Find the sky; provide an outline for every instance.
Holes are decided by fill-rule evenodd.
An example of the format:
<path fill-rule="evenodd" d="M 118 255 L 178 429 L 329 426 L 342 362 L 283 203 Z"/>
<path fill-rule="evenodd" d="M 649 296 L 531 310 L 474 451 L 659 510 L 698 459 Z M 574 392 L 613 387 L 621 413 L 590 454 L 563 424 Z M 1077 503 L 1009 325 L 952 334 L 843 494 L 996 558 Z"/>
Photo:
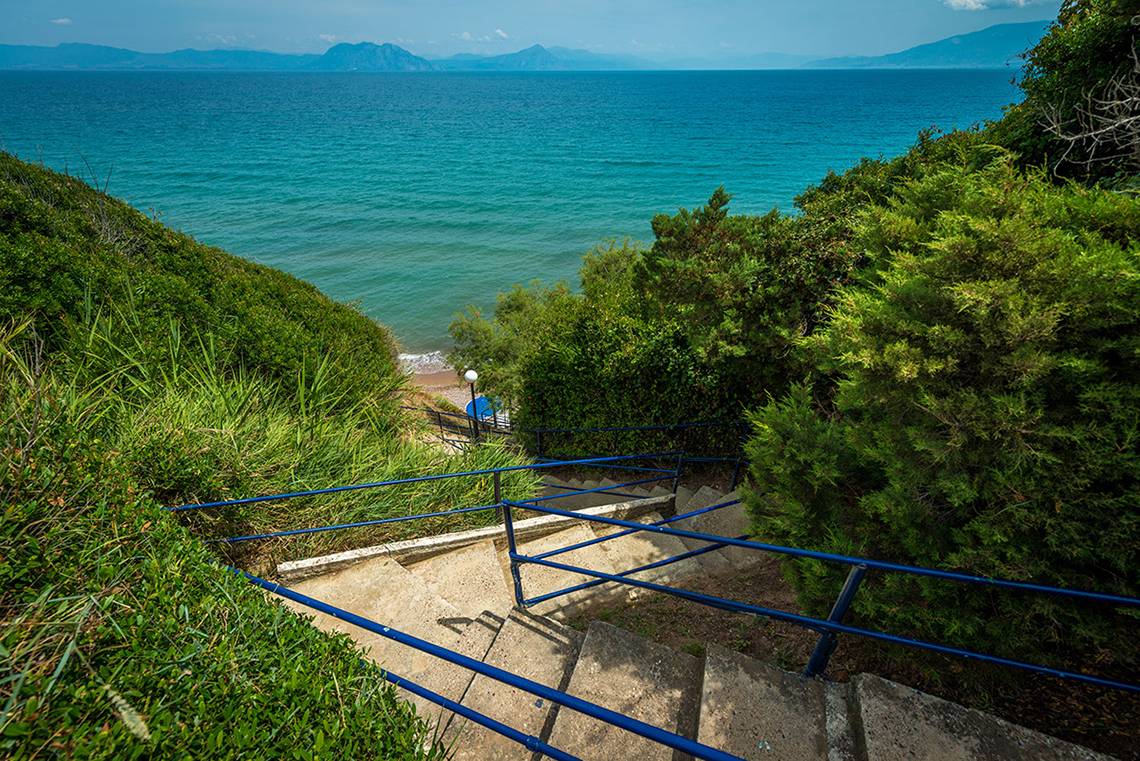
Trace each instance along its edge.
<path fill-rule="evenodd" d="M 657 61 L 697 58 L 724 60 L 771 52 L 818 56 L 877 55 L 996 24 L 1053 18 L 1061 0 L 466 0 L 91 0 L 0 0 L 0 44 L 53 45 L 64 42 L 86 42 L 156 52 L 185 48 L 240 48 L 293 52 L 322 52 L 335 42 L 393 42 L 429 59 L 464 52 L 490 54 L 510 52 L 538 43 L 637 56 Z"/>

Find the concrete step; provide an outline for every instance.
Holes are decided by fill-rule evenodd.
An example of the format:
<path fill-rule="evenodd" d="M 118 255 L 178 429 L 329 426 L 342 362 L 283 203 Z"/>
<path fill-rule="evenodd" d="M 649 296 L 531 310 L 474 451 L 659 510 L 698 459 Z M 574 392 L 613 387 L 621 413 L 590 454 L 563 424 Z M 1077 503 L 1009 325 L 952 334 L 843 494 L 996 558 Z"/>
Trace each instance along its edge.
<path fill-rule="evenodd" d="M 304 594 L 403 632 L 454 650 L 471 621 L 460 610 L 433 591 L 425 580 L 389 558 L 375 558 L 341 570 L 297 582 L 292 588 Z M 346 633 L 364 649 L 367 657 L 386 670 L 418 681 L 443 663 L 432 656 L 311 609 L 286 601 L 287 605 L 303 615 L 311 616 L 315 626 L 326 631 Z M 415 698 L 416 704 L 431 712 L 430 704 Z"/>
<path fill-rule="evenodd" d="M 698 736 L 700 742 L 749 760 L 827 761 L 828 755 L 824 684 L 814 680 L 807 680 L 710 642 L 706 651 Z"/>
<path fill-rule="evenodd" d="M 869 674 L 861 674 L 852 679 L 853 703 L 858 709 L 859 740 L 866 758 L 878 761 L 1083 761 L 1108 761 L 1109 757 L 1010 723 L 988 714 L 967 708 Z"/>
<path fill-rule="evenodd" d="M 686 507 L 694 492 L 688 487 L 679 484 L 676 493 L 674 504 L 675 510 L 675 514 L 680 514 L 686 512 Z"/>
<path fill-rule="evenodd" d="M 650 532 L 641 532 L 612 539 L 600 544 L 612 565 L 619 572 L 685 553 L 688 549 L 679 538 Z M 702 555 L 634 574 L 630 578 L 664 584 L 669 584 L 684 578 L 702 573 L 703 567 L 700 562 Z M 594 522 L 593 529 L 598 536 L 606 536 L 625 530 L 619 527 Z M 651 523 L 663 520 L 659 513 L 652 513 L 636 520 L 640 523 Z M 629 588 L 629 595 L 634 598 L 646 591 Z"/>
<path fill-rule="evenodd" d="M 417 672 L 405 675 L 411 680 L 451 700 L 460 701 L 466 692 L 475 675 L 472 671 L 461 666 L 439 659 L 433 661 Z M 464 631 L 454 649 L 459 653 L 480 661 L 484 660 L 505 619 L 497 613 L 485 611 L 474 618 Z M 455 715 L 451 712 L 425 699 L 400 691 L 415 704 L 419 714 L 441 734 Z"/>
<path fill-rule="evenodd" d="M 557 484 L 575 487 L 571 489 L 562 489 L 546 487 L 542 496 L 558 496 L 558 499 L 546 500 L 544 504 L 564 510 L 579 510 L 585 508 L 612 504 L 618 502 L 628 501 L 628 499 L 596 492 L 582 493 L 578 490 L 596 488 L 600 486 L 599 481 L 589 480 L 582 481 L 572 480 L 562 480 L 557 482 L 547 479 L 546 483 Z"/>
<path fill-rule="evenodd" d="M 624 481 L 620 481 L 609 478 L 603 478 L 598 481 L 598 485 L 616 491 L 623 495 L 628 494 L 635 495 L 639 497 L 647 496 L 649 494 L 643 490 L 639 491 L 637 486 L 618 486 L 626 481 L 639 480 L 636 476 L 632 474 Z M 632 497 L 621 496 L 618 494 L 607 494 L 606 497 L 612 502 L 619 502 L 628 501 Z"/>
<path fill-rule="evenodd" d="M 734 538 L 748 533 L 750 529 L 750 521 L 742 504 L 737 504 L 669 524 L 680 529 Z M 763 554 L 741 548 L 726 547 L 706 554 L 702 557 L 718 556 L 724 559 L 730 567 L 738 568 L 753 564 L 763 559 Z M 726 495 L 706 486 L 702 486 L 691 498 L 686 508 L 686 512 L 739 498 L 736 492 Z M 682 540 L 691 550 L 707 546 L 707 542 L 691 539 Z"/>
<path fill-rule="evenodd" d="M 592 622 L 570 678 L 568 693 L 653 725 L 691 738 L 695 736 L 700 693 L 701 673 L 699 661 L 692 656 L 674 651 L 602 622 Z M 641 761 L 671 761 L 675 755 L 671 749 L 616 727 L 567 709 L 557 711 L 549 743 L 585 760 L 634 759 Z"/>
<path fill-rule="evenodd" d="M 627 501 L 629 499 L 598 492 L 578 493 L 571 497 L 554 501 L 556 506 L 564 509 L 572 509 L 576 510 L 589 507 L 594 507 Z M 582 480 L 581 489 L 591 489 L 600 488 L 605 485 L 599 480 Z M 610 485 L 616 483 L 611 481 Z M 573 505 L 568 508 L 567 505 Z"/>
<path fill-rule="evenodd" d="M 561 620 L 581 612 L 591 606 L 628 598 L 628 593 L 611 583 L 576 592 L 541 603 L 530 608 L 532 612 Z M 529 598 L 591 580 L 588 576 L 531 564 L 522 564 L 520 570 L 524 595 Z M 584 520 L 580 525 L 519 544 L 519 554 L 534 555 L 597 538 Z M 556 556 L 550 560 L 605 573 L 613 573 L 614 569 L 601 543 L 592 545 Z M 509 571 L 509 563 L 503 553 L 501 566 L 507 583 L 512 583 Z"/>
<path fill-rule="evenodd" d="M 578 479 L 560 478 L 556 478 L 549 476 L 543 476 L 540 482 L 547 485 L 541 487 L 540 492 L 537 496 L 554 496 L 568 493 L 571 490 L 558 488 L 564 486 L 577 488 L 581 488 L 581 483 Z M 554 502 L 560 502 L 563 500 L 554 500 Z"/>
<path fill-rule="evenodd" d="M 565 691 L 571 669 L 578 655 L 583 637 L 581 633 L 540 616 L 515 609 L 502 626 L 484 660 L 488 664 L 551 687 Z M 543 738 L 548 737 L 555 705 L 529 693 L 481 675 L 476 675 L 461 700 L 462 704 L 533 736 Z M 522 746 L 494 732 L 455 716 L 447 730 L 446 739 L 457 742 L 453 758 L 459 761 L 493 759 L 530 759 L 534 754 Z"/>
<path fill-rule="evenodd" d="M 446 552 L 405 566 L 412 572 L 423 579 L 430 589 L 453 605 L 464 615 L 472 619 L 477 617 L 484 611 L 490 611 L 504 617 L 514 604 L 513 594 L 506 583 L 500 568 L 494 541 L 486 540 Z"/>

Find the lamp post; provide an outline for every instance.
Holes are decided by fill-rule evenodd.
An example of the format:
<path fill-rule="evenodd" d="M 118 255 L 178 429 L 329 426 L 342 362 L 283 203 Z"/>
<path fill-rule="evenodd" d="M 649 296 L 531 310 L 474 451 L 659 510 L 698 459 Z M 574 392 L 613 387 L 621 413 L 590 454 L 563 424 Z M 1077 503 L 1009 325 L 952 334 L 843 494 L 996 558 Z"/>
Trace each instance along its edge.
<path fill-rule="evenodd" d="M 475 382 L 478 380 L 478 373 L 473 369 L 468 369 L 464 374 L 464 379 L 470 384 L 471 398 L 471 410 L 473 425 L 473 430 L 474 438 L 479 438 L 479 429 L 478 410 L 476 402 Z"/>

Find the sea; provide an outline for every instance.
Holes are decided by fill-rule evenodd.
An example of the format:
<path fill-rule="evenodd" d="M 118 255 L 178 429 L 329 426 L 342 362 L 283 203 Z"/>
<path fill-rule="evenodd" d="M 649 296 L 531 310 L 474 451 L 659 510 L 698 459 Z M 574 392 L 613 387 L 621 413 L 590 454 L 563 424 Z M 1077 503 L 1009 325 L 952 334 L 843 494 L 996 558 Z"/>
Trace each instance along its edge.
<path fill-rule="evenodd" d="M 831 171 L 844 171 L 864 157 L 891 157 L 909 149 L 920 130 L 966 128 L 997 116 L 1018 97 L 1011 70 L 804 71 L 315 74 L 311 73 L 0 72 L 0 149 L 82 178 L 206 243 L 302 277 L 393 329 L 410 363 L 429 362 L 449 347 L 448 323 L 469 305 L 489 314 L 499 293 L 518 283 L 567 281 L 574 287 L 582 254 L 609 241 L 652 241 L 652 216 L 701 205 L 719 185 L 729 190 L 735 213 L 794 212 L 794 197 Z"/>

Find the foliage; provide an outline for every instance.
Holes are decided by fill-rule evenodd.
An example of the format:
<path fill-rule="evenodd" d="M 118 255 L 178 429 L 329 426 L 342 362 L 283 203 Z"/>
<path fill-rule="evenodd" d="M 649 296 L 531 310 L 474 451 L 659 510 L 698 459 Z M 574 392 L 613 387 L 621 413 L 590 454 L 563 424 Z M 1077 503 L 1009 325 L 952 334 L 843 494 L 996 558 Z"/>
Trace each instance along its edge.
<path fill-rule="evenodd" d="M 457 369 L 478 368 L 481 388 L 492 391 L 502 405 L 510 407 L 523 396 L 520 384 L 525 363 L 557 338 L 559 332 L 575 315 L 579 301 L 563 283 L 548 288 L 535 281 L 528 289 L 517 285 L 509 291 L 498 295 L 494 323 L 485 319 L 477 307 L 469 307 L 466 313 L 457 315 L 449 328 L 455 345 L 448 357 L 449 364 Z"/>
<path fill-rule="evenodd" d="M 995 140 L 1020 153 L 1026 165 L 1047 165 L 1060 176 L 1095 180 L 1115 178 L 1118 182 L 1140 170 L 1140 40 L 1136 34 L 1140 7 L 1134 0 L 1065 0 L 1056 23 L 1038 45 L 1026 54 L 1026 66 L 1021 85 L 1026 99 L 1009 109 L 1004 119 L 991 128 Z"/>
<path fill-rule="evenodd" d="M 736 424 L 747 407 L 786 389 L 790 381 L 810 371 L 796 341 L 816 330 L 834 288 L 848 279 L 862 256 L 849 245 L 857 212 L 866 203 L 883 201 L 900 182 L 923 170 L 932 157 L 972 151 L 975 135 L 935 140 L 925 133 L 912 153 L 891 161 L 864 161 L 843 175 L 832 174 L 797 198 L 798 216 L 770 213 L 760 217 L 728 214 L 729 195 L 719 188 L 704 207 L 654 218 L 655 241 L 647 250 L 628 244 L 594 250 L 583 262 L 580 293 L 572 293 L 566 285 L 518 287 L 501 296 L 491 320 L 474 310 L 456 319 L 451 328 L 456 347 L 450 358 L 455 366 L 479 369 L 482 387 L 512 405 L 516 426 L 562 428 L 675 424 L 680 421 L 724 421 L 723 427 L 685 433 L 547 434 L 543 450 L 566 455 L 620 453 L 684 448 L 699 454 L 736 454 Z"/>
<path fill-rule="evenodd" d="M 159 506 L 513 464 L 517 455 L 488 446 L 458 458 L 422 442 L 424 432 L 398 414 L 405 377 L 397 370 L 388 330 L 293 278 L 196 243 L 79 182 L 0 154 L 0 324 L 14 326 L 0 341 L 0 490 L 5 512 L 0 534 L 0 602 L 6 710 L 0 722 L 0 753 L 18 758 L 51 754 L 102 757 L 440 757 L 427 729 L 347 640 L 319 633 L 224 569 L 203 539 L 387 517 L 488 503 L 492 492 L 487 479 L 449 480 L 385 491 L 252 506 L 177 519 Z M 445 531 L 492 520 L 489 512 L 454 520 L 438 519 L 234 546 L 229 556 L 257 569 L 279 559 L 345 548 L 397 536 Z M 505 481 L 508 496 L 530 496 L 535 478 L 517 473 Z"/>
<path fill-rule="evenodd" d="M 324 363 L 347 403 L 367 397 L 386 401 L 389 416 L 394 418 L 402 377 L 396 370 L 395 346 L 387 329 L 328 298 L 311 285 L 277 270 L 248 262 L 198 242 L 155 221 L 79 181 L 0 153 L 0 319 L 35 318 L 48 352 L 68 351 L 68 324 L 86 313 L 129 308 L 137 320 L 134 337 L 141 365 L 164 361 L 173 323 L 186 338 L 208 334 L 229 369 L 242 367 L 292 388 Z"/>
<path fill-rule="evenodd" d="M 302 759 L 359 756 L 391 758 L 442 757 L 442 749 L 429 743 L 429 730 L 372 665 L 363 663 L 347 638 L 320 633 L 215 562 L 205 547 L 138 489 L 125 459 L 91 432 L 91 422 L 103 416 L 102 399 L 43 365 L 43 356 L 15 351 L 11 332 L 0 341 L 0 489 L 5 511 L 0 527 L 0 653 L 5 711 L 0 721 L 0 754 L 12 758 L 59 756 L 92 758 L 219 757 L 249 756 Z"/>
<path fill-rule="evenodd" d="M 945 165 L 904 186 L 888 204 L 867 209 L 855 240 L 871 262 L 859 282 L 841 289 L 827 326 L 805 342 L 829 379 L 815 394 L 802 385 L 754 412 L 755 436 L 749 446 L 754 487 L 748 501 L 760 535 L 777 542 L 981 574 L 1136 595 L 1140 524 L 1140 274 L 1140 205 L 1127 196 L 1073 186 L 1054 187 L 1042 174 L 1022 174 L 1001 154 L 984 169 Z M 901 575 L 876 575 L 855 600 L 858 614 L 880 627 L 967 645 L 986 643 L 1006 654 L 1094 654 L 1102 666 L 1136 667 L 1136 651 L 1118 647 L 1124 624 L 1098 612 L 1036 596 L 996 595 Z M 840 584 L 842 570 L 801 562 L 789 566 L 806 605 L 825 613 Z"/>

